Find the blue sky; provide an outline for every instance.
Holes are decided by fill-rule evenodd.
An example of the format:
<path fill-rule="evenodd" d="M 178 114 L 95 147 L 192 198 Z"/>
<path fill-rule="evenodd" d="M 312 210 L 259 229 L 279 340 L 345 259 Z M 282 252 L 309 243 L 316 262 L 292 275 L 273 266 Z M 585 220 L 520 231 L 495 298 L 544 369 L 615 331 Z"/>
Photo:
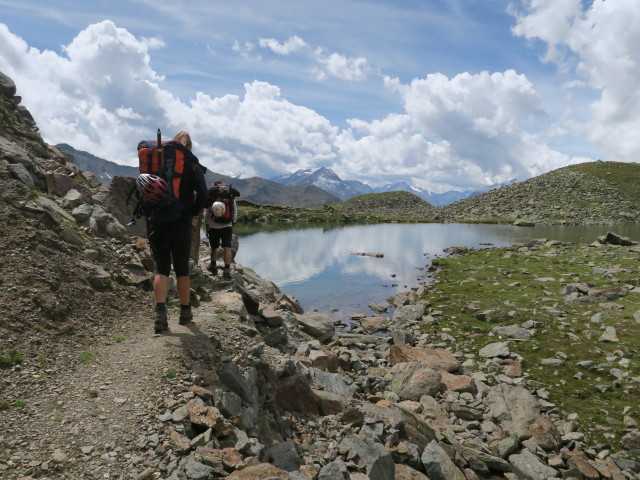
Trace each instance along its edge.
<path fill-rule="evenodd" d="M 301 168 L 330 167 L 344 179 L 355 179 L 378 185 L 402 180 L 434 192 L 480 188 L 516 179 L 522 180 L 569 164 L 595 160 L 639 161 L 640 94 L 636 86 L 640 73 L 640 3 L 636 0 L 406 0 L 244 1 L 240 2 L 136 0 L 59 1 L 35 0 L 24 2 L 0 0 L 0 71 L 12 78 L 47 143 L 66 143 L 117 163 L 134 165 L 136 143 L 161 127 L 166 137 L 183 128 L 192 133 L 195 154 L 212 170 L 232 176 L 268 178 Z"/>

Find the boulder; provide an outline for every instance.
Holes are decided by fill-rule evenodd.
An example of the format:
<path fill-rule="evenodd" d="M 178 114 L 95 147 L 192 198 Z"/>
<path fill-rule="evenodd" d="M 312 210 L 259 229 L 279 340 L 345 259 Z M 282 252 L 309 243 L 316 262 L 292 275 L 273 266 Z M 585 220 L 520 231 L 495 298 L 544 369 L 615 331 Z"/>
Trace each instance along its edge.
<path fill-rule="evenodd" d="M 391 365 L 406 362 L 419 362 L 438 370 L 444 370 L 448 372 L 458 371 L 461 367 L 460 363 L 450 351 L 438 348 L 432 349 L 428 349 L 417 347 L 413 347 L 405 345 L 391 345 L 389 355 Z"/>

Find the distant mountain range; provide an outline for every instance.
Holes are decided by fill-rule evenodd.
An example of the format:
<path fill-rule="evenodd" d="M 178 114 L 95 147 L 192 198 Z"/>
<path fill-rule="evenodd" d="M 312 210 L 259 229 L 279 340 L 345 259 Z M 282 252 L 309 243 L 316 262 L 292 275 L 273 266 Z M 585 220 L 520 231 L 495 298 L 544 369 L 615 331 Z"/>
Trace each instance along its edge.
<path fill-rule="evenodd" d="M 363 194 L 402 191 L 411 192 L 434 206 L 448 205 L 462 199 L 468 198 L 514 182 L 514 181 L 492 186 L 482 190 L 450 191 L 439 194 L 415 187 L 404 182 L 400 182 L 374 187 L 356 180 L 343 180 L 329 168 L 324 167 L 317 169 L 305 169 L 275 177 L 269 180 L 258 177 L 240 179 L 212 172 L 205 174 L 209 186 L 216 178 L 232 184 L 241 192 L 242 198 L 261 204 L 274 204 L 308 208 L 313 206 L 328 205 L 353 198 Z M 80 151 L 67 144 L 57 144 L 59 148 L 71 154 L 74 158 L 74 162 L 80 169 L 94 173 L 102 183 L 109 184 L 114 176 L 134 177 L 138 175 L 138 168 L 116 164 L 84 151 Z"/>
<path fill-rule="evenodd" d="M 411 186 L 405 182 L 397 182 L 376 187 L 372 187 L 362 182 L 355 180 L 343 180 L 329 168 L 323 167 L 317 170 L 309 169 L 302 169 L 295 172 L 278 176 L 270 180 L 289 186 L 308 184 L 314 185 L 328 192 L 344 201 L 362 194 L 401 191 L 405 191 L 413 193 L 434 206 L 440 206 L 450 204 L 459 200 L 480 194 L 493 189 L 515 182 L 515 180 L 499 185 L 493 185 L 482 190 L 450 191 L 441 194 L 430 192 L 426 190 Z"/>

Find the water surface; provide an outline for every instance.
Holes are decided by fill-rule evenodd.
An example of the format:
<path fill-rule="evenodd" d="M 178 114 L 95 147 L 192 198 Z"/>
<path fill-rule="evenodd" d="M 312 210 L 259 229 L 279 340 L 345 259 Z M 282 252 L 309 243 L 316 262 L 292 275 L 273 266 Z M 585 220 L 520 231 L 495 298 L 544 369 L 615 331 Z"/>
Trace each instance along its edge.
<path fill-rule="evenodd" d="M 442 250 L 452 246 L 483 248 L 490 246 L 505 246 L 541 238 L 575 242 L 589 243 L 609 231 L 635 239 L 640 239 L 640 226 L 553 226 L 515 227 L 510 225 L 450 224 L 378 224 L 352 226 L 292 228 L 290 224 L 286 230 L 272 230 L 245 234 L 240 224 L 234 229 L 240 236 L 240 246 L 236 259 L 238 263 L 252 268 L 261 276 L 275 282 L 281 290 L 296 297 L 306 311 L 317 310 L 327 312 L 338 318 L 345 318 L 354 313 L 373 314 L 367 306 L 373 302 L 385 303 L 388 297 L 425 281 L 426 268 L 433 258 L 446 255 Z M 383 258 L 354 255 L 357 253 L 381 253 Z"/>

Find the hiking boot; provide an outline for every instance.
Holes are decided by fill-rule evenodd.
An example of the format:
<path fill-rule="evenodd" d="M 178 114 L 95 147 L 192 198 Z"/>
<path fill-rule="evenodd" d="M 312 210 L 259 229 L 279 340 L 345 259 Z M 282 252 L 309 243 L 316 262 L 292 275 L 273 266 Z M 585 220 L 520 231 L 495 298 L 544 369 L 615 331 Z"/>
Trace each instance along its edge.
<path fill-rule="evenodd" d="M 230 269 L 228 268 L 224 268 L 223 271 L 223 278 L 227 280 L 231 280 L 231 276 Z"/>
<path fill-rule="evenodd" d="M 181 306 L 180 314 L 179 319 L 179 324 L 181 325 L 185 325 L 191 322 L 193 318 L 193 315 L 191 309 L 191 305 L 187 305 L 189 306 Z"/>
<path fill-rule="evenodd" d="M 217 276 L 218 271 L 217 270 L 217 266 L 212 262 L 207 265 L 206 269 L 210 272 L 212 276 Z"/>
<path fill-rule="evenodd" d="M 168 314 L 166 309 L 156 309 L 155 313 L 156 317 L 154 327 L 155 334 L 160 334 L 168 330 Z"/>

